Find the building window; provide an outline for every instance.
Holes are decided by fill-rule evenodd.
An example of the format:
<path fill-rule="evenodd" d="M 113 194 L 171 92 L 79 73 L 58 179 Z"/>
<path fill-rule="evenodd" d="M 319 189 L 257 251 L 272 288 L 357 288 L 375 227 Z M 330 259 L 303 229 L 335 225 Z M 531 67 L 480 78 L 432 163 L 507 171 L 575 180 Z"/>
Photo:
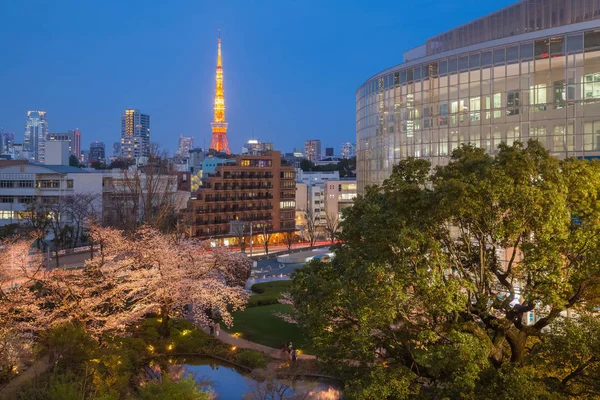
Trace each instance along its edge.
<path fill-rule="evenodd" d="M 13 197 L 11 196 L 0 196 L 0 202 L 3 203 L 13 203 L 14 201 Z"/>
<path fill-rule="evenodd" d="M 470 115 L 471 121 L 479 121 L 480 119 L 481 102 L 481 98 L 479 97 L 474 97 L 469 100 L 470 110 Z"/>
<path fill-rule="evenodd" d="M 443 125 L 447 125 L 448 119 L 447 114 L 448 116 L 448 104 L 443 103 L 439 105 L 438 125 L 442 126 Z"/>
<path fill-rule="evenodd" d="M 74 187 L 74 181 L 72 180 L 67 180 L 67 189 L 73 189 Z"/>
<path fill-rule="evenodd" d="M 591 100 L 600 98 L 600 73 L 589 74 L 584 76 L 583 91 L 584 96 L 584 100 Z"/>
<path fill-rule="evenodd" d="M 58 180 L 43 180 L 35 182 L 37 183 L 37 188 L 43 188 L 41 189 L 47 188 L 56 189 L 60 188 L 60 181 Z"/>
<path fill-rule="evenodd" d="M 34 186 L 34 181 L 32 180 L 17 180 L 19 181 L 15 181 L 15 186 L 19 188 L 33 188 Z"/>
<path fill-rule="evenodd" d="M 600 31 L 593 31 L 589 32 L 584 33 L 584 47 L 586 52 L 594 50 L 600 49 Z"/>
<path fill-rule="evenodd" d="M 0 211 L 0 220 L 10 220 L 14 219 L 14 212 L 12 211 Z"/>
<path fill-rule="evenodd" d="M 280 209 L 293 208 L 295 208 L 295 201 L 281 201 L 280 204 Z"/>
<path fill-rule="evenodd" d="M 507 93 L 507 115 L 518 115 L 519 113 L 520 101 L 520 93 L 517 89 L 516 91 L 511 91 Z"/>
<path fill-rule="evenodd" d="M 546 109 L 547 98 L 546 97 L 546 87 L 542 85 L 535 85 L 530 87 L 530 101 L 533 107 L 532 108 L 533 111 L 545 111 Z"/>
<path fill-rule="evenodd" d="M 502 95 L 501 93 L 497 93 L 493 95 L 493 108 L 497 110 L 494 111 L 494 118 L 500 118 L 502 114 L 500 110 L 498 110 L 502 108 Z"/>
<path fill-rule="evenodd" d="M 554 106 L 556 109 L 560 109 L 565 107 L 566 103 L 566 95 L 565 80 L 560 80 L 562 81 L 558 81 L 554 82 L 553 95 L 554 93 Z"/>

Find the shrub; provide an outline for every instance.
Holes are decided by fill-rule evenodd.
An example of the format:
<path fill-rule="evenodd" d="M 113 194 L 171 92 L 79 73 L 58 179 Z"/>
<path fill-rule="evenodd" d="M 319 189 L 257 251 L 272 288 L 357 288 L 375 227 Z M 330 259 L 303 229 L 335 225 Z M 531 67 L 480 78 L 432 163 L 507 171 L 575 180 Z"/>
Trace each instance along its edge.
<path fill-rule="evenodd" d="M 251 290 L 256 293 L 260 294 L 264 293 L 268 291 L 272 292 L 275 291 L 279 292 L 286 291 L 291 287 L 292 281 L 290 280 L 283 280 L 281 281 L 275 281 L 269 282 L 259 283 L 252 285 Z"/>
<path fill-rule="evenodd" d="M 239 364 L 253 369 L 258 368 L 266 368 L 268 361 L 266 357 L 262 352 L 255 350 L 246 349 L 242 349 L 237 353 L 235 357 L 235 361 Z"/>
<path fill-rule="evenodd" d="M 140 388 L 139 391 L 140 399 L 147 400 L 169 400 L 173 399 L 182 400 L 209 400 L 210 398 L 208 393 L 200 391 L 194 379 L 190 377 L 174 381 L 165 376 L 160 382 L 152 382 Z"/>
<path fill-rule="evenodd" d="M 275 281 L 273 282 L 268 282 L 256 284 L 251 287 L 251 289 L 255 294 L 250 297 L 247 304 L 247 307 L 256 307 L 277 304 L 282 293 L 288 291 L 291 285 L 291 281 Z"/>

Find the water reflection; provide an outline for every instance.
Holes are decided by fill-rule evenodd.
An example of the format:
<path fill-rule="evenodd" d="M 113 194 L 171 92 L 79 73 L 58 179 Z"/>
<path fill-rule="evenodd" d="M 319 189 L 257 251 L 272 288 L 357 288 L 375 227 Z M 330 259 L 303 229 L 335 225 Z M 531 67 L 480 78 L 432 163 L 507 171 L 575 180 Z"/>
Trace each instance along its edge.
<path fill-rule="evenodd" d="M 176 376 L 181 377 L 191 374 L 202 387 L 216 399 L 224 399 L 266 400 L 275 398 L 286 400 L 302 400 L 306 399 L 323 400 L 336 400 L 341 398 L 340 393 L 336 387 L 328 382 L 316 380 L 292 380 L 281 379 L 264 372 L 252 375 L 208 358 L 196 358 L 192 359 L 179 360 L 180 364 L 176 362 L 169 368 L 169 373 L 174 372 Z"/>

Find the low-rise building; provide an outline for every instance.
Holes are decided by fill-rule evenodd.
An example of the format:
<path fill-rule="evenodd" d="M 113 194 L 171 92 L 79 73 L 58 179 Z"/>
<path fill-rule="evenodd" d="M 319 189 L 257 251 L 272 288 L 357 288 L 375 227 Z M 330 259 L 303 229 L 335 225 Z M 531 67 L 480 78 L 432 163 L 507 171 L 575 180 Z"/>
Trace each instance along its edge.
<path fill-rule="evenodd" d="M 197 237 L 221 238 L 230 237 L 230 221 L 242 221 L 252 225 L 254 233 L 259 233 L 264 229 L 274 232 L 295 230 L 295 190 L 296 188 L 294 167 L 282 165 L 280 152 L 271 151 L 256 155 L 235 155 L 235 162 L 220 163 L 212 174 L 204 174 L 204 184 L 193 194 L 188 204 L 188 211 L 191 217 L 190 235 Z"/>
<path fill-rule="evenodd" d="M 0 226 L 23 222 L 22 214 L 27 208 L 29 204 L 36 202 L 40 204 L 52 204 L 59 203 L 61 199 L 70 196 L 85 195 L 94 200 L 92 207 L 99 212 L 102 207 L 102 173 L 90 172 L 79 168 L 62 165 L 45 165 L 33 164 L 23 160 L 0 161 Z"/>
<path fill-rule="evenodd" d="M 355 178 L 343 179 L 337 180 L 331 180 L 326 183 L 324 201 L 324 208 L 327 215 L 331 218 L 336 218 L 341 221 L 343 210 L 352 206 L 357 195 L 357 183 Z"/>

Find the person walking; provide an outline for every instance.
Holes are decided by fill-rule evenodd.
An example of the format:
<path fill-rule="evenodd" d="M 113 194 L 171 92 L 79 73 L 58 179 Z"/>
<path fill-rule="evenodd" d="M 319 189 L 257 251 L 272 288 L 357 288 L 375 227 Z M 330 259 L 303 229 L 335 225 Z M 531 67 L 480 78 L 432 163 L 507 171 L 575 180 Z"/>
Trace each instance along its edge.
<path fill-rule="evenodd" d="M 214 323 L 211 321 L 209 324 L 209 328 L 210 334 L 212 337 L 215 333 Z"/>
<path fill-rule="evenodd" d="M 218 337 L 220 333 L 220 325 L 217 321 L 217 323 L 215 323 L 215 336 L 217 336 Z"/>
<path fill-rule="evenodd" d="M 291 356 L 292 362 L 295 362 L 297 359 L 298 354 L 297 349 L 293 349 L 291 353 Z"/>

